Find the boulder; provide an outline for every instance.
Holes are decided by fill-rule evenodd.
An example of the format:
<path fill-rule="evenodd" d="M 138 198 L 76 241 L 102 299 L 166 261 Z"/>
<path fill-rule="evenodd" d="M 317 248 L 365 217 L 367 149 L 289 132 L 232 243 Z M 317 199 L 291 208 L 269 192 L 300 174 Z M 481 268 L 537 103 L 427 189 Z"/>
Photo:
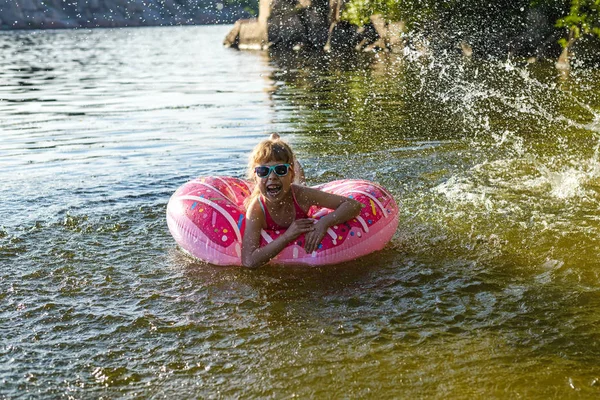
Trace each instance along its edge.
<path fill-rule="evenodd" d="M 387 39 L 391 45 L 400 42 L 400 34 L 394 37 L 379 36 L 372 23 L 360 30 L 355 26 L 345 21 L 340 21 L 340 13 L 346 0 L 260 0 L 258 21 L 254 20 L 238 20 L 224 40 L 224 45 L 241 48 L 262 49 L 269 47 L 287 49 L 299 49 L 303 46 L 327 50 L 352 50 L 360 43 L 361 48 L 380 40 L 375 46 L 382 48 L 388 48 Z M 404 30 L 404 24 L 391 26 L 380 17 L 374 22 L 380 25 L 378 29 L 393 32 L 400 32 Z"/>
<path fill-rule="evenodd" d="M 402 36 L 406 29 L 405 23 L 403 21 L 393 22 L 386 21 L 381 15 L 376 14 L 371 16 L 370 20 L 370 24 L 365 25 L 364 30 L 364 38 L 358 49 L 362 49 L 365 51 L 380 50 L 396 52 L 401 52 L 405 45 Z"/>
<path fill-rule="evenodd" d="M 268 30 L 267 26 L 269 17 L 271 12 L 271 4 L 270 0 L 259 0 L 259 14 L 258 18 L 242 19 L 236 21 L 232 29 L 225 38 L 223 44 L 227 47 L 233 47 L 241 49 L 266 49 L 269 45 Z"/>
<path fill-rule="evenodd" d="M 260 50 L 265 48 L 268 46 L 267 33 L 267 28 L 256 19 L 248 19 L 246 23 L 241 24 L 240 28 L 238 44 L 238 48 L 243 49 L 251 49 Z"/>
<path fill-rule="evenodd" d="M 327 45 L 326 50 L 339 51 L 354 50 L 364 38 L 363 34 L 359 33 L 355 26 L 346 21 L 340 21 L 334 25 L 331 31 Z"/>
<path fill-rule="evenodd" d="M 235 47 L 237 48 L 239 41 L 239 37 L 240 27 L 244 20 L 239 20 L 237 21 L 236 21 L 233 27 L 226 36 L 223 42 L 223 45 L 227 47 Z"/>
<path fill-rule="evenodd" d="M 258 50 L 268 48 L 267 31 L 266 24 L 262 23 L 254 17 L 253 19 L 244 19 L 236 21 L 232 30 L 229 32 L 224 41 L 224 45 L 228 47 L 233 47 L 241 49 L 254 49 Z"/>
<path fill-rule="evenodd" d="M 393 52 L 402 52 L 405 46 L 405 42 L 403 36 L 406 31 L 406 25 L 402 20 L 397 22 L 389 22 L 387 26 L 387 35 L 385 39 L 387 47 Z"/>
<path fill-rule="evenodd" d="M 321 49 L 327 44 L 329 24 L 327 19 L 327 15 L 313 7 L 309 8 L 304 8 L 300 14 L 300 18 L 304 26 L 306 35 L 305 42 L 312 47 Z"/>
<path fill-rule="evenodd" d="M 356 46 L 357 50 L 369 51 L 382 50 L 386 50 L 387 48 L 385 41 L 385 37 L 387 36 L 387 26 L 386 22 L 381 15 L 375 14 L 370 17 L 370 23 L 366 24 L 359 32 L 362 36 L 361 42 Z"/>
<path fill-rule="evenodd" d="M 308 42 L 306 28 L 298 11 L 293 10 L 285 13 L 282 12 L 274 13 L 271 17 L 268 24 L 268 40 L 272 46 L 279 47 L 287 47 L 291 48 L 296 45 L 303 44 Z"/>

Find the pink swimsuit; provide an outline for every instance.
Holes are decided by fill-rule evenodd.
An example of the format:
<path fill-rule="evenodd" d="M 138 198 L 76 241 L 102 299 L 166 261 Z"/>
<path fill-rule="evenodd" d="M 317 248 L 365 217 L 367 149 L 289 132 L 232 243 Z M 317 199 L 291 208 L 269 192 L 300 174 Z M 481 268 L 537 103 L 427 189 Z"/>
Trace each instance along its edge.
<path fill-rule="evenodd" d="M 262 194 L 259 198 L 259 203 L 265 215 L 266 227 L 267 230 L 274 230 L 287 229 L 287 227 L 283 227 L 277 224 L 273 219 L 269 213 L 263 201 Z M 296 200 L 295 195 L 292 188 L 293 201 L 295 210 L 295 216 L 294 220 L 308 218 L 308 216 L 298 204 Z"/>

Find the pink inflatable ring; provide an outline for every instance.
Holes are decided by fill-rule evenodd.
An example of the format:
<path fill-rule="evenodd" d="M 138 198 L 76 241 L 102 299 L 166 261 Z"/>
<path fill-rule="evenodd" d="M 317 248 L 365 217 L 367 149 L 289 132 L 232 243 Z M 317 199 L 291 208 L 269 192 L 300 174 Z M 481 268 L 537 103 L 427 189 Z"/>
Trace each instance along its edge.
<path fill-rule="evenodd" d="M 170 198 L 167 208 L 167 221 L 169 229 L 178 245 L 187 253 L 203 261 L 219 265 L 241 265 L 241 245 L 245 224 L 245 209 L 243 203 L 252 190 L 252 183 L 232 177 L 202 177 L 183 184 Z M 347 222 L 330 228 L 316 251 L 310 254 L 305 253 L 303 246 L 304 236 L 299 237 L 291 243 L 277 256 L 270 262 L 278 264 L 324 265 L 342 263 L 365 255 L 381 249 L 390 241 L 398 226 L 398 207 L 392 196 L 383 188 L 375 183 L 363 180 L 339 180 L 316 186 L 320 190 L 356 199 L 364 205 L 359 216 Z M 283 234 L 284 230 L 268 231 L 261 231 L 263 245 Z M 318 219 L 332 210 L 314 208 L 309 209 L 309 216 Z"/>

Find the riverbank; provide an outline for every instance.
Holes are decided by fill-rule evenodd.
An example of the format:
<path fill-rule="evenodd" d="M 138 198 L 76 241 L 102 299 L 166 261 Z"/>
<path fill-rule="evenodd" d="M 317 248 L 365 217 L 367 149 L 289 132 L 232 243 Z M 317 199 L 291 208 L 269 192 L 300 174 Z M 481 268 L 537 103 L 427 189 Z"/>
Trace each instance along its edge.
<path fill-rule="evenodd" d="M 600 47 L 598 11 L 594 9 L 589 16 L 584 6 L 568 9 L 561 5 L 551 6 L 547 4 L 530 5 L 514 3 L 507 7 L 501 0 L 467 5 L 449 1 L 437 6 L 409 2 L 382 7 L 364 7 L 352 0 L 292 0 L 285 2 L 260 0 L 258 18 L 238 20 L 224 40 L 224 45 L 241 49 L 259 49 L 276 48 L 294 50 L 309 48 L 340 52 L 352 51 L 404 53 L 408 51 L 416 51 L 422 54 L 434 54 L 459 53 L 469 58 L 505 60 L 518 59 L 532 63 L 541 59 L 554 60 L 556 68 L 567 71 L 573 66 L 600 67 Z"/>
<path fill-rule="evenodd" d="M 66 2 L 59 0 L 21 0 L 17 2 L 9 2 L 5 5 L 0 5 L 0 30 L 25 29 L 103 28 L 116 27 L 192 25 L 232 23 L 240 18 L 247 18 L 252 15 L 240 3 L 234 6 L 225 4 L 226 2 L 214 2 L 204 5 L 197 1 L 180 4 L 172 0 L 150 0 L 146 1 L 136 0 L 89 0 L 85 2 Z"/>

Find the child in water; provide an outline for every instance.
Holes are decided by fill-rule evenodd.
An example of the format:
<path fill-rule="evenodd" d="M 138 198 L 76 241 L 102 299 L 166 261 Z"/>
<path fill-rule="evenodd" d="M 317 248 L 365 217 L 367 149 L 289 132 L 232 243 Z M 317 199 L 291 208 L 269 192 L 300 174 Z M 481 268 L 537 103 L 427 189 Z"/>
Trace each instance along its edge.
<path fill-rule="evenodd" d="M 247 201 L 246 225 L 242 243 L 242 264 L 247 267 L 257 267 L 266 263 L 278 254 L 291 242 L 297 239 L 300 235 L 305 234 L 304 249 L 308 253 L 315 251 L 326 233 L 328 228 L 356 217 L 360 212 L 362 206 L 358 201 L 338 195 L 328 193 L 296 183 L 296 171 L 299 170 L 302 175 L 301 168 L 288 144 L 281 140 L 278 134 L 273 134 L 270 139 L 260 142 L 254 149 L 250 157 L 248 172 L 248 178 L 256 183 L 254 191 Z M 286 229 L 285 233 L 263 247 L 260 247 L 262 229 Z M 308 212 L 312 205 L 335 210 L 317 221 L 308 217 Z"/>

